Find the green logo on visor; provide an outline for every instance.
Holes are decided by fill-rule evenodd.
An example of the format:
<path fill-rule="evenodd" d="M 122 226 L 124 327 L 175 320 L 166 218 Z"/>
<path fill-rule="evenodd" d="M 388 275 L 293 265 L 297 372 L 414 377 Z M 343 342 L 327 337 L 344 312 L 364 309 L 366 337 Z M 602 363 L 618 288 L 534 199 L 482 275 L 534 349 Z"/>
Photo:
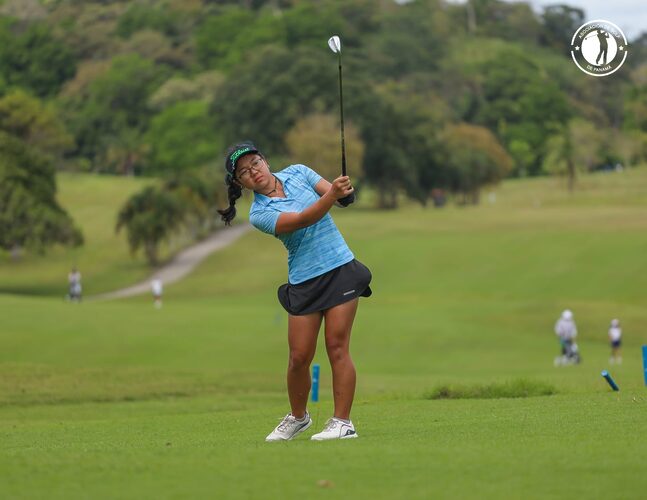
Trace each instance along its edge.
<path fill-rule="evenodd" d="M 252 148 L 248 147 L 235 151 L 231 156 L 230 159 L 232 165 L 235 165 L 237 159 L 245 153 L 252 151 Z"/>

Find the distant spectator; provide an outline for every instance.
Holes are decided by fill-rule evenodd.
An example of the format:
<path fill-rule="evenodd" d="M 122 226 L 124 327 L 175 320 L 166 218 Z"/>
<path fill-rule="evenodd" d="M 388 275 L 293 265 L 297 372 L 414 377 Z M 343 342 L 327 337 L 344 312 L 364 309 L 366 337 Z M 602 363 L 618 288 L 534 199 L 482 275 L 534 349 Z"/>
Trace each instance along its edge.
<path fill-rule="evenodd" d="M 68 299 L 72 301 L 80 302 L 82 297 L 81 273 L 74 266 L 68 275 Z"/>
<path fill-rule="evenodd" d="M 612 319 L 608 333 L 610 343 L 611 347 L 611 357 L 609 361 L 611 365 L 615 363 L 622 364 L 622 359 L 620 351 L 622 333 L 619 320 L 617 319 Z"/>
<path fill-rule="evenodd" d="M 580 361 L 579 349 L 575 341 L 577 334 L 577 330 L 572 312 L 568 309 L 563 311 L 555 326 L 555 332 L 559 339 L 561 348 L 561 356 L 555 358 L 555 366 L 569 364 L 578 364 Z"/>
<path fill-rule="evenodd" d="M 162 301 L 163 285 L 161 279 L 155 279 L 151 281 L 151 287 L 153 295 L 154 301 L 154 306 L 159 310 L 162 306 Z"/>
<path fill-rule="evenodd" d="M 443 207 L 446 203 L 446 195 L 444 190 L 439 188 L 435 188 L 431 190 L 431 195 L 433 202 L 434 207 L 438 208 Z"/>

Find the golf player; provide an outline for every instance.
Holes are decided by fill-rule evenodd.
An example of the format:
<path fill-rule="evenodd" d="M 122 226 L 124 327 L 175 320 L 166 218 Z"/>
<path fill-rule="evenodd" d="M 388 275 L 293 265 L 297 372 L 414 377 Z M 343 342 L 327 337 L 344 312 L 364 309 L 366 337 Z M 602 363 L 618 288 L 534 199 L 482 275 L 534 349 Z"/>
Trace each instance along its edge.
<path fill-rule="evenodd" d="M 250 221 L 256 228 L 281 240 L 288 252 L 288 282 L 278 287 L 278 300 L 288 313 L 288 334 L 289 360 L 287 374 L 287 386 L 291 411 L 267 437 L 265 441 L 279 441 L 290 440 L 310 427 L 312 422 L 306 407 L 311 384 L 310 365 L 315 353 L 318 333 L 323 320 L 325 327 L 325 343 L 332 370 L 334 406 L 334 415 L 327 422 L 321 432 L 312 436 L 312 440 L 346 439 L 358 436 L 350 417 L 356 382 L 356 372 L 349 352 L 350 336 L 360 296 L 368 297 L 372 293 L 370 288 L 371 274 L 368 268 L 355 259 L 328 211 L 354 191 L 348 176 L 341 176 L 330 183 L 305 165 L 292 165 L 273 174 L 266 159 L 253 143 L 247 142 L 231 147 L 225 158 L 226 182 L 228 187 L 229 207 L 219 212 L 228 226 L 236 214 L 235 203 L 244 188 L 254 191 L 254 200 L 250 209 Z"/>

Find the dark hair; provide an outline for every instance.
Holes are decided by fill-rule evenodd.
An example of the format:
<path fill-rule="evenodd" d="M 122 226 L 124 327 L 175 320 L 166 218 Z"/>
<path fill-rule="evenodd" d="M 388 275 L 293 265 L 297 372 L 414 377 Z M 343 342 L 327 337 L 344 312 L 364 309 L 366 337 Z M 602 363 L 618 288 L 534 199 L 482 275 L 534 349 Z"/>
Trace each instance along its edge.
<path fill-rule="evenodd" d="M 236 210 L 235 205 L 236 200 L 241 197 L 242 193 L 242 188 L 228 173 L 227 177 L 226 182 L 228 186 L 228 193 L 229 207 L 223 210 L 218 210 L 218 212 L 221 216 L 222 222 L 223 220 L 226 226 L 231 225 L 231 221 L 235 218 L 236 214 Z"/>
<path fill-rule="evenodd" d="M 235 201 L 242 196 L 242 187 L 235 179 L 235 169 L 237 160 L 243 155 L 251 153 L 255 153 L 263 157 L 254 144 L 250 141 L 246 141 L 229 147 L 225 159 L 225 169 L 226 171 L 225 182 L 228 188 L 228 195 L 229 207 L 223 210 L 217 210 L 226 226 L 231 225 L 231 221 L 235 218 L 236 214 Z"/>

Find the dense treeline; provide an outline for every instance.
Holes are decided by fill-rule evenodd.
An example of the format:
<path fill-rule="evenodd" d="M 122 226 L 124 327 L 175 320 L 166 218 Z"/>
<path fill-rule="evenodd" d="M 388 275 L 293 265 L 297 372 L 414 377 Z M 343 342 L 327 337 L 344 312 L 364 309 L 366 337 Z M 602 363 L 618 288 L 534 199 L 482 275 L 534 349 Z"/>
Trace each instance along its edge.
<path fill-rule="evenodd" d="M 392 207 L 402 191 L 424 205 L 439 188 L 466 202 L 477 201 L 480 187 L 506 177 L 594 170 L 612 164 L 632 165 L 647 158 L 647 33 L 630 42 L 631 52 L 624 67 L 608 78 L 592 78 L 580 72 L 570 60 L 569 44 L 574 31 L 586 20 L 584 11 L 563 5 L 550 6 L 537 16 L 525 2 L 509 3 L 498 0 L 472 0 L 463 4 L 424 0 L 397 3 L 392 0 L 137 0 L 3 0 L 0 10 L 0 131 L 13 139 L 39 156 L 39 161 L 59 169 L 134 175 L 199 178 L 195 171 L 220 165 L 224 148 L 235 140 L 252 139 L 277 162 L 299 160 L 333 176 L 339 163 L 336 60 L 325 45 L 330 34 L 340 34 L 344 42 L 345 105 L 349 128 L 349 158 L 356 181 L 376 188 L 381 206 Z M 7 164 L 18 165 L 2 148 L 2 179 L 9 183 Z"/>

